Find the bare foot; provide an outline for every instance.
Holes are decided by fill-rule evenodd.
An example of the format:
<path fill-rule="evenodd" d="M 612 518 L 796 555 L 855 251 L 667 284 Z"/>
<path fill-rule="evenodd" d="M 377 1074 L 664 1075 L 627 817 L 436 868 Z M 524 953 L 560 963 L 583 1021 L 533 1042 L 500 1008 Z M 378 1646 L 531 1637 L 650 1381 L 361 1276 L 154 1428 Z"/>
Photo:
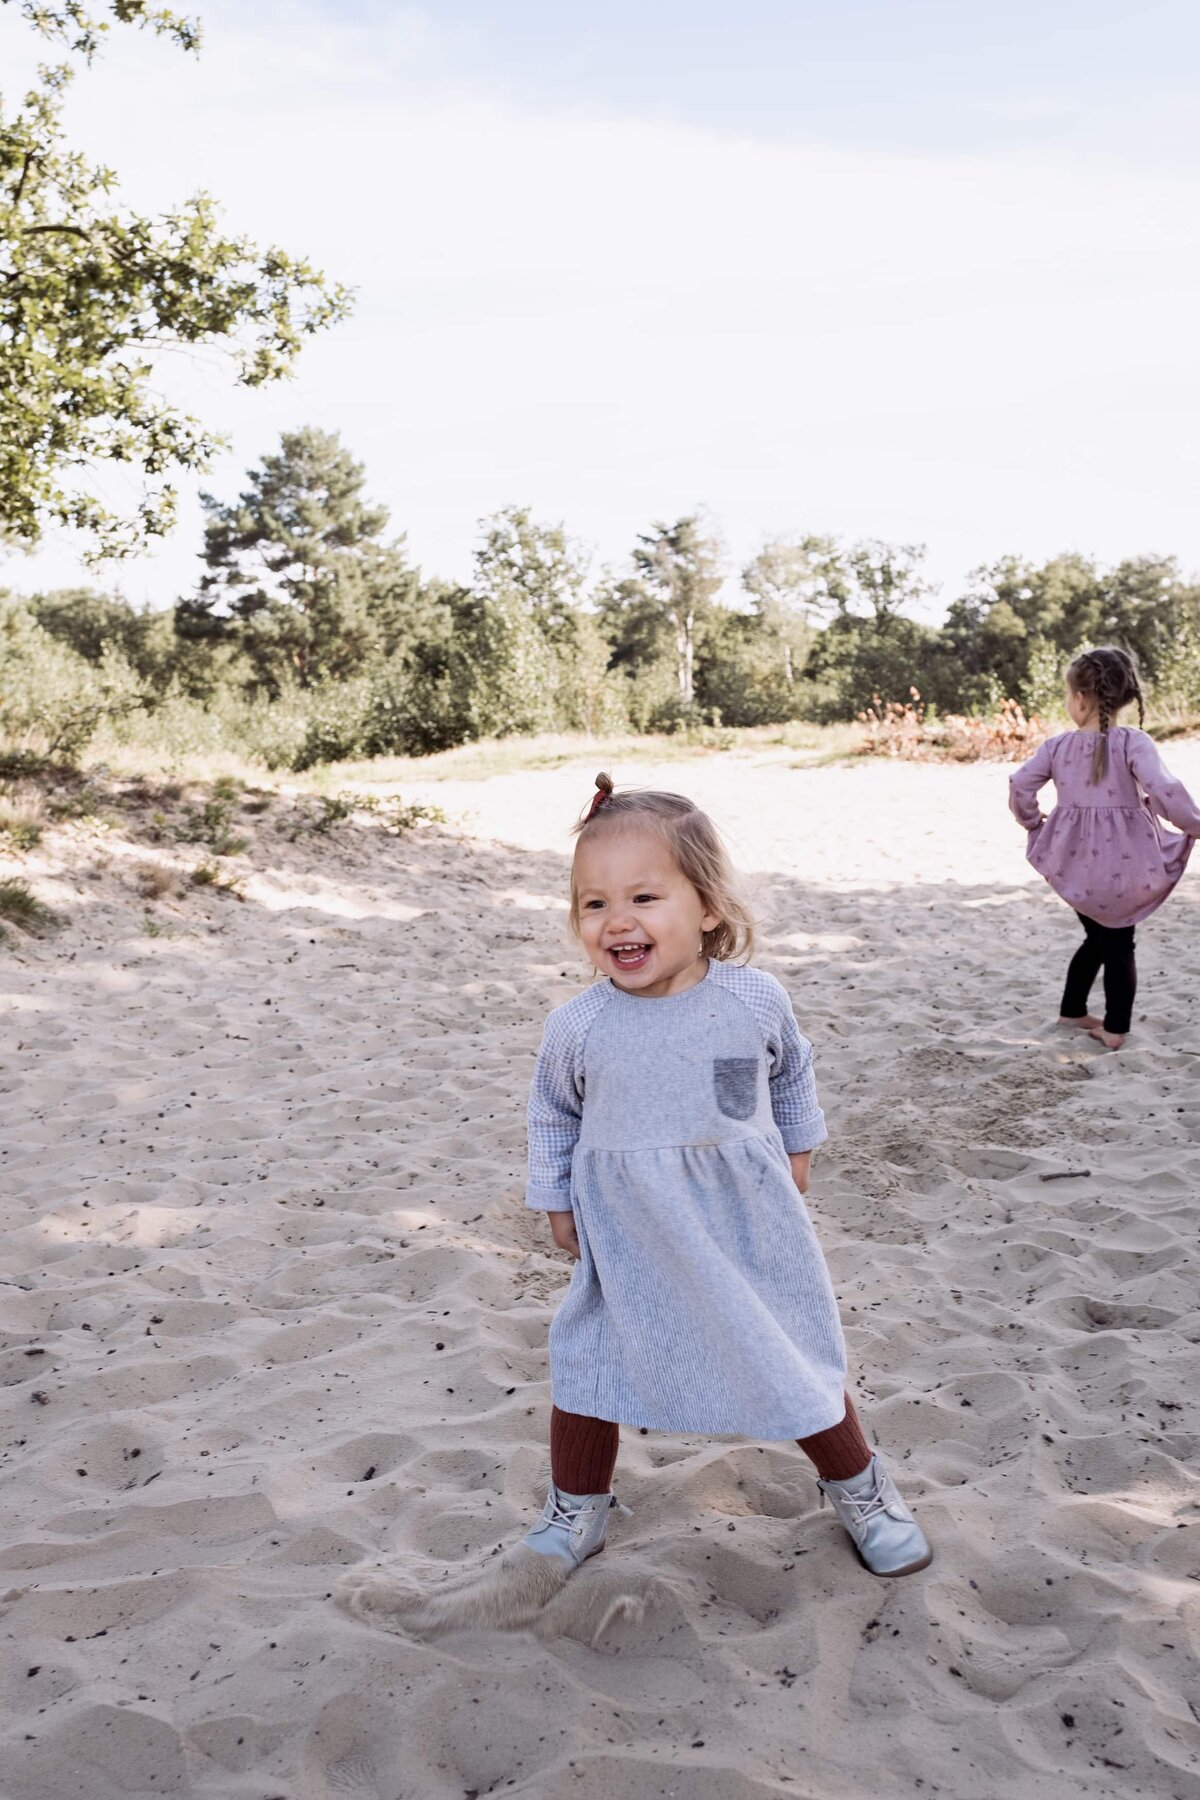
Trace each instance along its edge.
<path fill-rule="evenodd" d="M 1102 1026 L 1102 1019 L 1090 1014 L 1086 1014 L 1079 1017 L 1071 1017 L 1061 1014 L 1058 1020 L 1058 1024 L 1083 1029 L 1092 1032 L 1097 1028 Z"/>
<path fill-rule="evenodd" d="M 1116 1050 L 1122 1047 L 1126 1040 L 1126 1034 L 1119 1034 L 1106 1031 L 1101 1023 L 1097 1028 L 1090 1031 L 1089 1035 L 1103 1044 L 1110 1050 Z"/>

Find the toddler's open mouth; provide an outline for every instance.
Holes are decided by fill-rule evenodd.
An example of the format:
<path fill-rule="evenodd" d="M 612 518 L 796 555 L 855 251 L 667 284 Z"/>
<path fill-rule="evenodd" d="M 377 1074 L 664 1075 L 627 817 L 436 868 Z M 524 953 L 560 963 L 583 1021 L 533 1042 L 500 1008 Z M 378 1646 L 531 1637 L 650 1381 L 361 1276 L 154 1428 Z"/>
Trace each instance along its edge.
<path fill-rule="evenodd" d="M 623 972 L 633 972 L 643 967 L 648 960 L 653 947 L 650 943 L 641 941 L 635 942 L 631 941 L 610 947 L 608 954 Z"/>

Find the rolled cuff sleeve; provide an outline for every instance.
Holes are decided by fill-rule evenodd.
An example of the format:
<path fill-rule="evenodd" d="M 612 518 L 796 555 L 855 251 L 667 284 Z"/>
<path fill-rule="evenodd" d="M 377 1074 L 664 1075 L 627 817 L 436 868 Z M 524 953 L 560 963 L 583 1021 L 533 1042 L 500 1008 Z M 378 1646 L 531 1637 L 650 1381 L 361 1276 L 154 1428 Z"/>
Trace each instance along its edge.
<path fill-rule="evenodd" d="M 805 1119 L 792 1122 L 777 1121 L 785 1150 L 790 1154 L 813 1150 L 828 1139 L 828 1135 L 823 1110 L 819 1110 Z"/>
<path fill-rule="evenodd" d="M 544 1211 L 573 1211 L 569 1187 L 559 1188 L 543 1187 L 530 1183 L 526 1189 L 525 1204 L 532 1209 Z"/>
<path fill-rule="evenodd" d="M 772 1046 L 775 1064 L 770 1083 L 772 1113 L 786 1151 L 790 1154 L 814 1149 L 828 1137 L 824 1115 L 818 1101 L 813 1065 L 811 1042 L 799 1032 L 789 1004 L 780 1023 L 776 1042 Z"/>

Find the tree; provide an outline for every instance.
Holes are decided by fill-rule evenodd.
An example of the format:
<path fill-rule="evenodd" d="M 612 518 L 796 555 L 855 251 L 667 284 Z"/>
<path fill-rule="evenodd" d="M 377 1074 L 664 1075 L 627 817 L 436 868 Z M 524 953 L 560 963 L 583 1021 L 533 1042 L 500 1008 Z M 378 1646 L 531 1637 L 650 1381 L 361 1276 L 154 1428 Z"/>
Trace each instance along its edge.
<path fill-rule="evenodd" d="M 838 596 L 838 611 L 872 619 L 877 629 L 885 630 L 890 621 L 932 591 L 922 572 L 925 545 L 892 545 L 881 540 L 867 539 L 855 543 L 845 553 L 845 568 L 849 578 L 844 597 Z"/>
<path fill-rule="evenodd" d="M 154 615 L 137 611 L 123 598 L 78 586 L 30 596 L 23 604 L 44 630 L 89 662 L 98 664 L 106 645 L 112 645 L 135 667 L 139 666 L 139 653 Z"/>
<path fill-rule="evenodd" d="M 118 204 L 113 171 L 90 165 L 63 142 L 60 99 L 73 71 L 62 66 L 43 69 L 18 111 L 0 115 L 0 538 L 31 548 L 51 524 L 81 533 L 86 561 L 130 555 L 170 529 L 174 516 L 173 472 L 205 469 L 222 439 L 154 390 L 155 368 L 164 349 L 214 347 L 229 351 L 239 382 L 257 387 L 289 372 L 305 337 L 347 315 L 349 291 L 332 286 L 304 260 L 221 232 L 213 199 L 202 193 L 159 219 L 142 216 Z M 109 27 L 79 0 L 50 5 L 20 0 L 21 11 L 40 32 L 91 61 Z M 191 22 L 135 0 L 110 0 L 117 21 L 147 26 L 193 51 L 200 36 Z M 91 489 L 88 471 L 109 463 L 134 471 L 141 491 L 131 510 L 115 511 Z"/>
<path fill-rule="evenodd" d="M 590 732 L 629 727 L 624 711 L 623 679 L 609 671 L 610 653 L 597 612 L 585 608 L 583 598 L 590 557 L 586 548 L 568 538 L 562 526 L 537 523 L 527 507 L 509 506 L 480 522 L 484 540 L 475 553 L 474 595 L 491 611 L 511 614 L 506 639 L 511 650 L 519 640 L 518 616 L 523 610 L 550 653 L 547 658 L 531 648 L 525 654 L 526 666 L 537 668 L 546 687 L 540 698 L 544 724 Z"/>
<path fill-rule="evenodd" d="M 825 692 L 816 710 L 827 719 L 852 717 L 879 696 L 883 701 L 907 702 L 915 685 L 927 694 L 932 652 L 939 639 L 934 631 L 905 616 L 904 609 L 931 591 L 922 571 L 923 545 L 894 545 L 875 539 L 860 540 L 843 549 L 833 539 L 817 539 L 819 589 L 824 609 L 833 613 L 827 626 L 816 638 L 804 672 Z"/>
<path fill-rule="evenodd" d="M 1173 663 L 1180 636 L 1194 633 L 1200 611 L 1200 588 L 1183 578 L 1176 558 L 1147 555 L 1124 560 L 1099 580 L 1100 615 L 1094 632 L 1095 640 L 1120 644 L 1134 652 L 1144 675 L 1153 682 L 1163 668 Z"/>
<path fill-rule="evenodd" d="M 389 512 L 364 500 L 365 469 L 341 444 L 337 434 L 308 428 L 282 435 L 280 451 L 249 472 L 249 486 L 229 505 L 205 493 L 201 497 L 206 514 L 204 559 L 209 571 L 202 579 L 198 596 L 177 607 L 177 625 L 183 637 L 234 638 L 248 657 L 258 684 L 275 694 L 291 680 L 304 686 L 357 673 L 369 656 L 392 657 L 407 640 L 420 580 L 404 561 L 403 540 L 381 541 Z"/>
<path fill-rule="evenodd" d="M 557 671 L 553 650 L 531 617 L 523 595 L 510 586 L 489 594 L 472 591 L 461 595 L 455 614 L 454 657 L 457 684 L 466 699 L 467 727 L 463 736 L 473 739 L 535 733 L 554 726 Z"/>
<path fill-rule="evenodd" d="M 719 542 L 712 536 L 704 536 L 698 515 L 687 515 L 670 525 L 654 522 L 649 534 L 640 535 L 632 557 L 642 597 L 669 627 L 673 641 L 679 703 L 689 708 L 695 700 L 695 658 L 698 641 L 722 583 Z"/>
<path fill-rule="evenodd" d="M 768 541 L 742 572 L 742 585 L 761 624 L 764 637 L 775 644 L 785 684 L 791 688 L 810 651 L 816 628 L 850 601 L 850 577 L 841 551 L 832 537 L 809 535 L 796 540 L 778 538 Z"/>
<path fill-rule="evenodd" d="M 480 521 L 483 541 L 475 553 L 475 591 L 490 598 L 509 591 L 523 597 L 533 620 L 551 642 L 570 640 L 590 561 L 584 549 L 568 540 L 561 525 L 542 525 L 533 520 L 529 507 L 509 506 Z"/>
<path fill-rule="evenodd" d="M 942 633 L 942 660 L 951 660 L 959 670 L 957 705 L 968 708 L 991 704 L 1004 695 L 1027 705 L 1042 697 L 1048 650 L 1058 652 L 1063 661 L 1102 631 L 1103 585 L 1095 564 L 1080 555 L 1054 557 L 1040 568 L 1012 555 L 972 572 L 970 592 L 950 603 Z M 1036 664 L 1038 695 L 1034 695 L 1030 678 Z"/>
<path fill-rule="evenodd" d="M 48 39 L 56 40 L 90 62 L 101 47 L 111 25 L 90 12 L 84 0 L 59 0 L 58 4 L 45 3 L 41 0 L 18 0 L 20 12 Z M 185 50 L 196 50 L 201 42 L 198 23 L 166 8 L 151 7 L 146 0 L 108 0 L 108 9 L 119 22 L 147 26 L 157 33 L 171 37 Z M 9 4 L 12 0 L 0 0 L 0 4 Z"/>
<path fill-rule="evenodd" d="M 696 661 L 696 695 L 704 710 L 727 726 L 757 726 L 798 717 L 813 698 L 810 685 L 801 677 L 806 655 L 781 660 L 780 649 L 792 650 L 787 630 L 805 631 L 804 622 L 792 615 L 786 615 L 779 630 L 757 613 L 719 609 L 711 615 Z"/>

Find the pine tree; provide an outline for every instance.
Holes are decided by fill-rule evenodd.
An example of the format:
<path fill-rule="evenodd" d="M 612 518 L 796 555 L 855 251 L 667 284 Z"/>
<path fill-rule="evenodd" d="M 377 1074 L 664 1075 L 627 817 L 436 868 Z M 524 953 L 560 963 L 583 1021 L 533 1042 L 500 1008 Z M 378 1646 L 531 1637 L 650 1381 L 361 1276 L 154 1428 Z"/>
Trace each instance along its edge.
<path fill-rule="evenodd" d="M 404 560 L 403 539 L 382 542 L 388 511 L 363 499 L 365 468 L 342 446 L 337 435 L 309 427 L 283 435 L 280 450 L 249 473 L 249 486 L 230 504 L 204 493 L 206 574 L 197 597 L 176 609 L 181 636 L 234 638 L 248 657 L 256 682 L 272 694 L 292 682 L 303 687 L 357 673 L 372 658 L 393 656 L 402 646 L 420 582 Z"/>

